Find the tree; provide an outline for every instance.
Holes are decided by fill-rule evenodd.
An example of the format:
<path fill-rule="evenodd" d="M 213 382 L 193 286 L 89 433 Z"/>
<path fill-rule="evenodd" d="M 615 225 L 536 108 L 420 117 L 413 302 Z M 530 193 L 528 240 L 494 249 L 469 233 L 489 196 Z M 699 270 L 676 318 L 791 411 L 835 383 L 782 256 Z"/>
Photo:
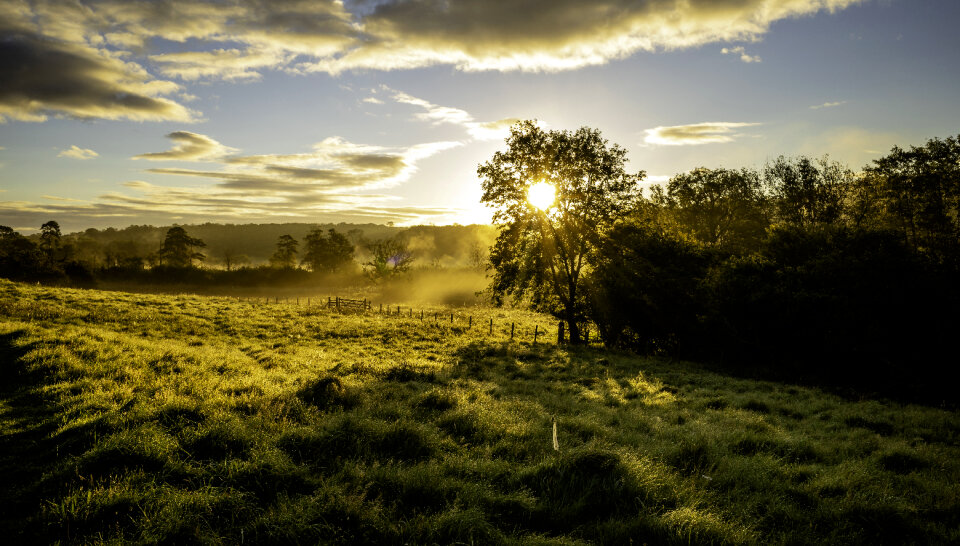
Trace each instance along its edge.
<path fill-rule="evenodd" d="M 385 239 L 369 243 L 368 247 L 372 255 L 371 260 L 363 265 L 369 266 L 368 272 L 375 278 L 383 278 L 407 271 L 413 262 L 413 256 L 405 242 L 398 237 Z"/>
<path fill-rule="evenodd" d="M 501 230 L 492 250 L 490 259 L 494 274 L 491 288 L 495 302 L 502 303 L 504 297 L 527 298 L 535 308 L 550 312 L 567 323 L 572 344 L 581 342 L 580 327 L 588 310 L 588 301 L 584 292 L 585 279 L 591 272 L 591 252 L 597 245 L 603 232 L 642 199 L 638 183 L 646 173 L 628 174 L 625 169 L 626 150 L 615 144 L 609 146 L 598 130 L 583 127 L 575 132 L 554 130 L 545 131 L 530 120 L 512 126 L 506 151 L 496 152 L 491 160 L 477 167 L 483 188 L 482 202 L 494 209 L 494 221 Z M 555 193 L 554 203 L 539 203 L 543 208 L 534 207 L 528 196 L 531 187 L 548 191 L 551 185 Z"/>
<path fill-rule="evenodd" d="M 41 226 L 40 242 L 39 246 L 45 258 L 45 266 L 49 269 L 53 270 L 58 268 L 59 262 L 63 261 L 63 248 L 61 232 L 59 225 L 56 221 L 50 220 Z"/>
<path fill-rule="evenodd" d="M 844 214 L 845 194 L 853 178 L 853 172 L 837 162 L 831 162 L 828 157 L 815 160 L 802 156 L 792 160 L 781 156 L 773 162 L 767 165 L 764 170 L 765 183 L 772 193 L 777 217 L 780 223 L 803 228 L 830 225 L 839 222 Z"/>
<path fill-rule="evenodd" d="M 606 236 L 597 252 L 597 269 L 591 280 L 594 319 L 606 345 L 640 349 L 650 353 L 666 353 L 683 359 L 698 355 L 694 352 L 701 344 L 698 320 L 704 308 L 699 292 L 699 283 L 711 264 L 711 253 L 704 250 L 703 245 L 659 224 L 651 214 L 638 211 L 622 222 L 618 222 Z"/>
<path fill-rule="evenodd" d="M 297 264 L 298 242 L 290 234 L 284 234 L 279 237 L 276 246 L 276 252 L 270 257 L 270 262 L 273 267 L 284 269 L 293 269 Z"/>
<path fill-rule="evenodd" d="M 869 188 L 864 189 L 864 197 L 880 204 L 873 209 L 874 223 L 903 233 L 911 247 L 942 259 L 951 256 L 960 259 L 958 248 L 960 244 L 960 136 L 942 140 L 935 138 L 920 147 L 911 147 L 909 151 L 894 146 L 889 155 L 874 161 L 874 165 L 867 168 L 861 183 Z"/>
<path fill-rule="evenodd" d="M 32 280 L 44 275 L 44 255 L 37 246 L 29 239 L 7 226 L 0 226 L 0 277 L 18 280 Z"/>
<path fill-rule="evenodd" d="M 686 173 L 679 174 L 670 179 L 665 189 L 659 186 L 654 187 L 653 198 L 654 203 L 664 208 L 679 225 L 703 243 L 725 249 L 740 252 L 756 248 L 762 238 L 769 223 L 765 209 L 765 201 L 758 173 L 747 169 L 739 170 L 698 168 Z"/>
<path fill-rule="evenodd" d="M 246 254 L 242 254 L 236 251 L 233 247 L 225 248 L 221 253 L 226 271 L 230 271 L 235 267 L 240 265 L 250 263 L 250 258 Z"/>
<path fill-rule="evenodd" d="M 355 248 L 345 236 L 334 229 L 330 228 L 326 237 L 321 229 L 317 228 L 308 233 L 304 240 L 305 252 L 302 263 L 308 264 L 313 272 L 338 272 L 353 262 Z"/>
<path fill-rule="evenodd" d="M 169 266 L 185 268 L 192 267 L 194 259 L 202 261 L 205 257 L 203 253 L 194 249 L 207 246 L 204 242 L 197 238 L 190 237 L 184 228 L 179 226 L 175 226 L 168 229 L 163 243 L 158 254 L 161 263 Z"/>
<path fill-rule="evenodd" d="M 484 247 L 477 240 L 470 243 L 468 260 L 471 268 L 480 271 L 485 271 L 488 263 L 488 254 Z"/>

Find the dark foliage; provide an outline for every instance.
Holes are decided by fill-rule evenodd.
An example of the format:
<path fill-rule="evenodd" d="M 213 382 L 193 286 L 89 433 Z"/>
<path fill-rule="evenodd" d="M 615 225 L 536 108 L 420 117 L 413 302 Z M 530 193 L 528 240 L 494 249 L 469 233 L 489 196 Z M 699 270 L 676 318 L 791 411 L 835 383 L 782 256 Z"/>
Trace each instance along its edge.
<path fill-rule="evenodd" d="M 655 201 L 639 208 L 608 232 L 598 251 L 597 270 L 593 278 L 593 317 L 606 343 L 656 354 L 717 363 L 726 369 L 778 379 L 807 381 L 862 393 L 875 392 L 934 403 L 960 402 L 953 386 L 960 375 L 952 363 L 951 339 L 960 326 L 956 309 L 960 301 L 960 241 L 957 220 L 960 147 L 953 138 L 906 151 L 896 148 L 860 175 L 827 160 L 779 158 L 764 170 L 765 196 L 745 191 L 748 174 L 703 169 L 673 178 L 667 187 L 654 192 Z M 765 205 L 774 224 L 761 239 L 751 239 Z"/>

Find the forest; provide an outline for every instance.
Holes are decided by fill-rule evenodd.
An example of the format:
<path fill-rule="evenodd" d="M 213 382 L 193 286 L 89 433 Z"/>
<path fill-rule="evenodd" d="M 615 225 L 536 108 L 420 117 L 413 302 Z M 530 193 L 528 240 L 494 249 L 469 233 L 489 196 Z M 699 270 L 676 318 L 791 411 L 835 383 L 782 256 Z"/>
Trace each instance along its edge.
<path fill-rule="evenodd" d="M 857 392 L 882 392 L 933 403 L 955 403 L 952 337 L 960 325 L 956 311 L 960 298 L 960 140 L 934 138 L 919 147 L 897 148 L 858 171 L 825 157 L 780 157 L 759 168 L 699 168 L 677 175 L 641 195 L 636 188 L 644 173 L 625 175 L 623 150 L 602 140 L 597 131 L 544 132 L 529 123 L 514 128 L 509 151 L 480 166 L 487 204 L 499 210 L 494 226 L 414 226 L 278 224 L 264 225 L 135 226 L 62 235 L 56 221 L 44 223 L 39 234 L 27 237 L 0 225 L 0 276 L 15 280 L 84 286 L 119 280 L 148 284 L 208 285 L 308 285 L 338 274 L 363 283 L 400 275 L 412 268 L 487 270 L 491 278 L 489 295 L 494 303 L 531 306 L 565 321 L 573 344 L 580 343 L 580 329 L 595 328 L 606 346 L 673 358 L 707 362 L 742 373 L 827 384 Z M 593 151 L 613 169 L 603 175 L 621 185 L 601 187 L 597 196 L 558 182 L 558 200 L 569 204 L 546 213 L 527 204 L 516 208 L 518 180 L 512 167 L 531 158 L 553 162 L 539 174 L 557 171 L 557 154 L 565 145 Z M 540 149 L 522 149 L 522 138 L 534 136 Z M 576 270 L 567 266 L 576 257 Z"/>

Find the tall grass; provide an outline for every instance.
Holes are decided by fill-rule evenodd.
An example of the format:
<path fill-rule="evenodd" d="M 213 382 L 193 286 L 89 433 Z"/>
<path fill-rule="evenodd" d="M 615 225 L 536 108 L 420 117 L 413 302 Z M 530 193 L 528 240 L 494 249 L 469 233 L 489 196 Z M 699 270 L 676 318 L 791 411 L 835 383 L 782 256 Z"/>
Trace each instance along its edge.
<path fill-rule="evenodd" d="M 470 309 L 475 324 L 421 321 L 418 316 L 342 315 L 317 307 L 255 303 L 224 298 L 130 294 L 45 288 L 0 281 L 0 471 L 3 536 L 17 543 L 578 543 L 947 543 L 960 541 L 960 417 L 947 411 L 880 400 L 847 400 L 813 389 L 724 377 L 693 364 L 654 360 L 592 348 L 569 348 L 509 335 L 509 322 L 523 331 L 552 324 L 548 318 L 513 310 Z M 499 326 L 491 337 L 488 318 Z"/>

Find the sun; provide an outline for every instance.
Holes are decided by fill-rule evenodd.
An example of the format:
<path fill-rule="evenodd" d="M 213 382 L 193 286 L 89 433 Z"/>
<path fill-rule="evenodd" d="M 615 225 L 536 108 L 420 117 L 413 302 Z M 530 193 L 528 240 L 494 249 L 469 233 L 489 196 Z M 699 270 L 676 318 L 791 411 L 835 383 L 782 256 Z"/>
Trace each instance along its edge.
<path fill-rule="evenodd" d="M 544 211 L 554 204 L 556 193 L 555 187 L 549 183 L 543 182 L 539 182 L 530 186 L 528 190 L 527 197 L 530 204 L 535 207 Z"/>

